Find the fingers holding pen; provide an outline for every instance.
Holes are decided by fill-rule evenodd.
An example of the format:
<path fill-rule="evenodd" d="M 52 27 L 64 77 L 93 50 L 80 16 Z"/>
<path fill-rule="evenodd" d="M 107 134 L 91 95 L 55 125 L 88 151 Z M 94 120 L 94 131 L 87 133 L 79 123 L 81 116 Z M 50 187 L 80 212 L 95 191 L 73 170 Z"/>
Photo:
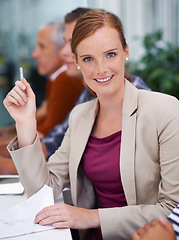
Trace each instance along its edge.
<path fill-rule="evenodd" d="M 15 121 L 16 125 L 16 129 L 18 134 L 18 142 L 19 148 L 33 143 L 36 135 L 36 106 L 35 95 L 32 90 L 30 86 L 24 78 L 23 77 L 22 81 L 16 81 L 15 85 L 12 90 L 8 93 L 3 102 L 5 107 L 11 116 Z"/>
<path fill-rule="evenodd" d="M 16 120 L 21 122 L 22 118 L 24 122 L 24 120 L 32 117 L 33 115 L 33 120 L 36 113 L 36 106 L 35 95 L 30 85 L 26 80 L 25 78 L 22 78 L 22 81 L 17 81 L 16 80 L 15 85 L 12 89 L 7 95 L 3 101 L 4 105 L 10 114 L 14 119 L 16 122 Z M 22 114 L 21 116 L 19 115 Z"/>
<path fill-rule="evenodd" d="M 18 106 L 27 104 L 28 98 L 28 97 L 34 95 L 34 94 L 31 88 L 29 83 L 27 82 L 25 78 L 23 78 L 22 81 L 17 81 L 15 82 L 15 86 L 13 88 L 8 94 L 4 101 L 5 106 L 10 106 L 8 105 L 14 104 Z"/>
<path fill-rule="evenodd" d="M 15 85 L 12 90 L 8 93 L 7 98 L 9 101 L 9 103 L 14 103 L 16 105 L 25 105 L 26 101 L 27 103 L 27 98 L 25 90 L 27 88 L 19 81 L 18 80 L 15 84 Z"/>
<path fill-rule="evenodd" d="M 27 96 L 26 87 L 23 83 L 22 85 L 22 82 L 18 81 L 16 81 L 14 89 L 16 92 L 21 98 L 21 104 L 23 105 L 28 101 Z"/>
<path fill-rule="evenodd" d="M 23 82 L 18 80 L 15 82 L 15 86 L 19 87 L 19 89 L 21 89 L 21 91 L 25 91 L 26 90 L 26 85 L 24 84 L 25 82 L 27 82 L 27 81 L 24 81 Z M 26 80 L 23 78 L 23 80 Z M 24 82 L 24 83 L 23 83 Z"/>
<path fill-rule="evenodd" d="M 25 78 L 22 78 L 22 81 L 17 81 L 18 84 L 22 84 L 20 86 L 24 88 L 22 89 L 26 94 L 26 96 L 34 101 L 35 99 L 35 95 L 30 85 L 26 80 Z"/>

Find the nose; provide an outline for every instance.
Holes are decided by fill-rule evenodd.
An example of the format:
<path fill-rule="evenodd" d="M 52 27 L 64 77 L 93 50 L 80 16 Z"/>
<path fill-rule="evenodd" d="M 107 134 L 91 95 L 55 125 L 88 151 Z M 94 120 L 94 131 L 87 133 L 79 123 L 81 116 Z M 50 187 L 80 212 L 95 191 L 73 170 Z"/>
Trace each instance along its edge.
<path fill-rule="evenodd" d="M 106 63 L 102 60 L 98 61 L 100 60 L 98 60 L 95 65 L 96 65 L 96 73 L 99 75 L 101 75 L 107 72 L 105 64 Z"/>
<path fill-rule="evenodd" d="M 64 45 L 60 50 L 59 54 L 63 56 L 61 57 L 66 56 L 64 57 L 68 56 L 71 56 L 72 55 L 71 46 L 69 42 L 65 43 Z"/>
<path fill-rule="evenodd" d="M 36 46 L 32 52 L 32 57 L 36 59 L 38 56 L 38 50 Z"/>

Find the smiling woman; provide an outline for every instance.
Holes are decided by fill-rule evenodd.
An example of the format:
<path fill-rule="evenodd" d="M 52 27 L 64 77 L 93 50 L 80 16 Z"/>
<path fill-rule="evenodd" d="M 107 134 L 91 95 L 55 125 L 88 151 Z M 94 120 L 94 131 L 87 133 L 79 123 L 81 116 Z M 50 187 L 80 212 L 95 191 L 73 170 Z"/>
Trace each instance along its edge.
<path fill-rule="evenodd" d="M 112 28 L 107 26 L 103 26 L 95 31 L 94 33 L 86 38 L 78 44 L 76 52 L 76 60 L 78 65 L 79 65 L 86 83 L 97 95 L 99 99 L 103 96 L 107 97 L 106 96 L 107 92 L 113 97 L 115 92 L 118 99 L 120 89 L 120 96 L 122 96 L 122 92 L 124 92 L 124 62 L 126 61 L 126 57 L 128 57 L 128 47 L 127 43 L 124 49 L 120 41 L 119 35 L 117 31 Z"/>
<path fill-rule="evenodd" d="M 93 83 L 96 82 L 101 85 L 105 85 L 111 81 L 115 83 L 115 79 L 118 79 L 118 77 L 123 80 L 124 76 L 128 79 L 128 75 L 124 73 L 124 62 L 127 60 L 129 53 L 128 45 L 126 44 L 126 40 L 123 33 L 123 29 L 122 24 L 118 18 L 114 14 L 114 18 L 113 20 L 109 14 L 107 22 L 103 22 L 103 19 L 98 16 L 91 16 L 84 20 L 84 24 L 83 26 L 78 23 L 77 24 L 73 35 L 72 50 L 76 57 L 76 61 L 82 70 L 83 76 L 88 86 L 93 92 L 98 93 L 92 88 L 97 85 Z M 117 86 L 114 83 L 113 87 L 117 90 Z M 89 82 L 89 79 L 94 80 Z M 119 81 L 116 82 L 119 84 Z"/>
<path fill-rule="evenodd" d="M 10 91 L 4 101 L 5 106 L 16 122 L 17 138 L 10 143 L 8 147 L 26 191 L 30 195 L 35 194 L 45 183 L 53 188 L 56 198 L 65 187 L 70 187 L 74 207 L 66 204 L 52 206 L 44 209 L 36 215 L 35 222 L 42 225 L 51 224 L 57 228 L 70 228 L 79 229 L 81 239 L 91 239 L 95 240 L 106 239 L 130 239 L 130 234 L 151 220 L 160 216 L 165 217 L 179 201 L 179 177 L 178 173 L 179 157 L 179 104 L 177 98 L 159 93 L 136 89 L 125 77 L 125 69 L 124 64 L 129 53 L 120 21 L 114 14 L 101 10 L 91 10 L 79 18 L 73 33 L 71 45 L 76 58 L 76 64 L 79 65 L 87 85 L 96 93 L 97 99 L 78 105 L 72 110 L 69 120 L 69 126 L 62 143 L 58 150 L 50 158 L 48 164 L 45 163 L 39 139 L 36 133 L 35 108 L 35 97 L 31 88 L 25 80 L 16 83 L 16 87 Z M 28 99 L 23 106 L 16 104 L 16 98 L 24 100 Z M 21 89 L 26 89 L 27 96 L 22 93 Z M 131 217 L 135 215 L 135 219 Z"/>

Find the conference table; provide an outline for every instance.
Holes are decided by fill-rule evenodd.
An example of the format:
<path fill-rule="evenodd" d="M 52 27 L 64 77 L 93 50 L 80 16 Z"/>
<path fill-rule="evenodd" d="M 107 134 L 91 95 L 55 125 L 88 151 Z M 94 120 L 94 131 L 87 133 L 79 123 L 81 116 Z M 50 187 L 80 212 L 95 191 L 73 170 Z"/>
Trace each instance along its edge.
<path fill-rule="evenodd" d="M 70 229 L 66 229 L 64 236 L 63 238 L 63 230 L 59 229 L 52 229 L 50 230 L 46 230 L 46 231 L 28 234 L 14 237 L 9 237 L 4 239 L 9 240 L 47 240 L 51 239 L 55 240 L 59 239 L 68 240 L 72 240 Z M 0 194 L 0 213 L 9 208 L 21 203 L 27 199 L 27 195 L 24 191 L 22 194 Z M 63 194 L 59 194 L 61 195 L 55 200 L 55 204 L 64 202 L 63 198 Z M 67 231 L 69 231 L 69 232 L 67 235 Z M 0 183 L 1 185 L 1 180 Z"/>

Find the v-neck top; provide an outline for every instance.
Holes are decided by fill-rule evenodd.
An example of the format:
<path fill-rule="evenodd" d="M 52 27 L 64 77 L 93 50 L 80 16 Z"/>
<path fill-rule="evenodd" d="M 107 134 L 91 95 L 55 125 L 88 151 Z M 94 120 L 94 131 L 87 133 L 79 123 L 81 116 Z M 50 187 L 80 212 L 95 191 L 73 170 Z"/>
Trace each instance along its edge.
<path fill-rule="evenodd" d="M 120 171 L 120 157 L 121 135 L 121 130 L 109 136 L 102 138 L 97 138 L 91 134 L 86 148 L 82 160 L 82 165 L 84 172 L 87 177 L 93 184 L 99 199 L 100 203 L 100 207 L 104 208 L 121 207 L 126 206 L 127 204 L 122 184 L 121 180 Z M 102 235 L 101 230 L 102 229 L 98 228 L 94 230 L 92 240 L 102 240 Z"/>
<path fill-rule="evenodd" d="M 97 194 L 100 201 L 101 207 L 105 208 L 114 207 L 119 207 L 126 206 L 127 204 L 121 180 L 120 171 L 120 156 L 121 134 L 121 130 L 109 136 L 102 138 L 98 138 L 90 134 L 90 136 L 87 146 L 83 155 L 82 164 L 83 169 L 85 174 L 89 180 L 93 183 Z"/>

